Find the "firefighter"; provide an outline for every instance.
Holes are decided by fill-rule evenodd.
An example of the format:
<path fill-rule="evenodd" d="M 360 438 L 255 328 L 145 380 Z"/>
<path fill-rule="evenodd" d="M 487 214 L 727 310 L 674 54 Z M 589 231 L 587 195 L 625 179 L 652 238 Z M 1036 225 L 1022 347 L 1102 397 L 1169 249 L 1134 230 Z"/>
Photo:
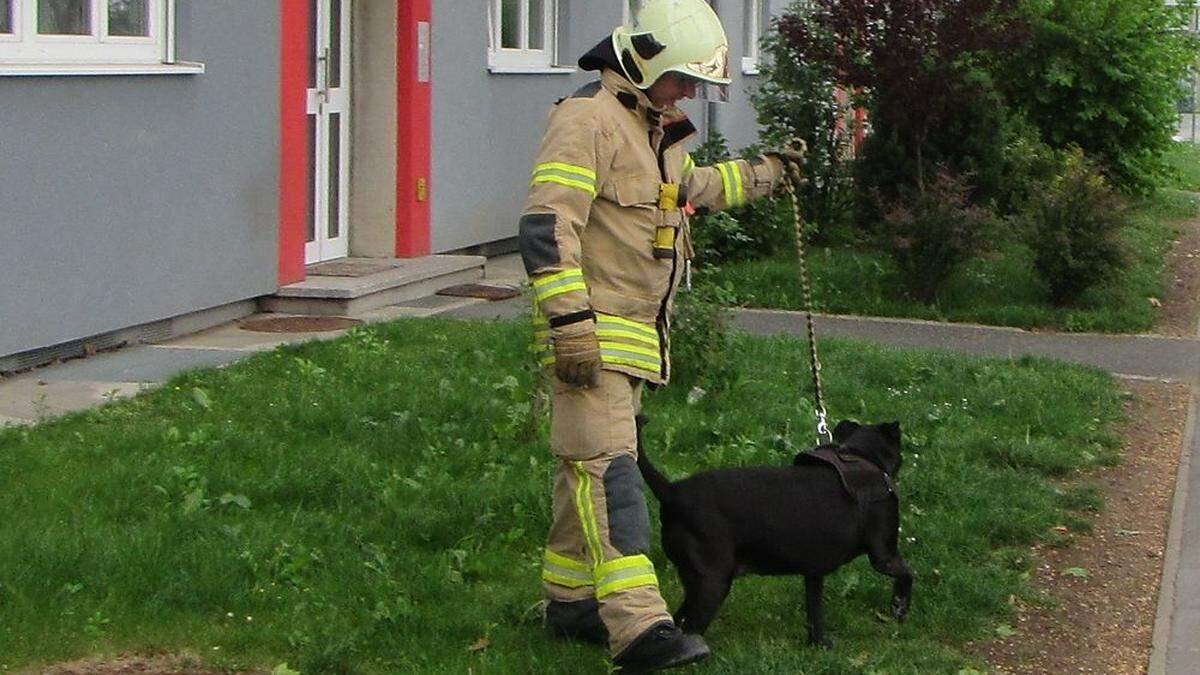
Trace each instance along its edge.
<path fill-rule="evenodd" d="M 684 634 L 676 627 L 659 592 L 656 572 L 649 557 L 650 527 L 642 480 L 636 465 L 636 418 L 644 385 L 665 385 L 670 375 L 668 337 L 673 296 L 694 255 L 684 207 L 712 210 L 738 206 L 773 191 L 797 153 L 786 151 L 704 167 L 696 166 L 682 144 L 697 131 L 675 103 L 696 96 L 699 88 L 728 86 L 728 42 L 718 17 L 704 0 L 649 0 L 631 26 L 621 26 L 578 61 L 583 70 L 600 71 L 600 78 L 555 104 L 537 157 L 519 227 L 520 251 L 533 288 L 536 347 L 540 361 L 554 371 L 550 449 L 559 461 L 553 486 L 553 519 L 543 557 L 542 581 L 547 598 L 546 627 L 556 635 L 608 644 L 615 665 L 636 671 L 664 668 L 704 659 L 710 651 L 700 636 Z"/>

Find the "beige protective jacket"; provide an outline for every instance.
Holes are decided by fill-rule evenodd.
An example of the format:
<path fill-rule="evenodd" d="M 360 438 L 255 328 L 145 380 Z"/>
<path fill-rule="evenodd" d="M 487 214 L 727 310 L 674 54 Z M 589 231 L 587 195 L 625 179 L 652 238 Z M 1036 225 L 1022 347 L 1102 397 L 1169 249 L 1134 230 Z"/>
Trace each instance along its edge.
<path fill-rule="evenodd" d="M 668 332 L 673 297 L 693 253 L 684 206 L 689 202 L 697 209 L 720 210 L 769 194 L 783 174 L 783 164 L 775 157 L 731 161 L 708 167 L 696 167 L 681 143 L 697 131 L 679 110 L 655 110 L 645 93 L 608 68 L 599 81 L 585 86 L 555 106 L 537 158 L 519 228 L 520 249 L 535 292 L 535 331 L 540 363 L 553 364 L 551 326 L 564 331 L 594 319 L 604 367 L 655 383 L 666 383 L 670 375 Z"/>

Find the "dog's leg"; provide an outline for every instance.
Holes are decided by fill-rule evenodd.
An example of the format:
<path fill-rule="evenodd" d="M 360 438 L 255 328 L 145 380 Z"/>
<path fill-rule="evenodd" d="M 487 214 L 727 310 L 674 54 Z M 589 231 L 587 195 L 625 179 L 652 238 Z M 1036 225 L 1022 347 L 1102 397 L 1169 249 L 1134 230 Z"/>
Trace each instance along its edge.
<path fill-rule="evenodd" d="M 882 568 L 875 568 L 884 573 L 893 577 L 892 615 L 899 621 L 903 621 L 909 612 L 914 575 L 904 559 L 898 554 Z"/>
<path fill-rule="evenodd" d="M 699 578 L 688 591 L 684 604 L 680 609 L 679 626 L 684 632 L 703 635 L 712 622 L 731 588 L 732 574 L 720 575 L 709 575 Z"/>
<path fill-rule="evenodd" d="M 879 572 L 894 578 L 891 610 L 893 617 L 902 622 L 906 617 L 910 608 L 912 588 L 915 576 L 898 550 L 895 537 L 890 537 L 888 542 L 872 542 L 868 549 L 868 554 L 872 567 Z"/>
<path fill-rule="evenodd" d="M 806 611 L 808 623 L 809 645 L 828 647 L 832 646 L 832 641 L 824 634 L 823 586 L 824 575 L 805 575 Z"/>

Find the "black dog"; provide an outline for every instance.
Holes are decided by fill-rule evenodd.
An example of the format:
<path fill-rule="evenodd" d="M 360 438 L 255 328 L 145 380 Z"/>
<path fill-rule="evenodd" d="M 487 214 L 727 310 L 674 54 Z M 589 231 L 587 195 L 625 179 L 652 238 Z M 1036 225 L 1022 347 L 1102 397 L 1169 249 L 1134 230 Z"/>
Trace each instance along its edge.
<path fill-rule="evenodd" d="M 661 506 L 662 539 L 666 554 L 678 569 L 686 596 L 675 616 L 676 623 L 686 632 L 703 634 L 714 618 L 736 576 L 747 573 L 771 575 L 804 574 L 806 585 L 806 604 L 810 643 L 828 646 L 823 627 L 822 593 L 824 576 L 865 552 L 876 570 L 893 578 L 892 615 L 902 621 L 908 612 L 914 575 L 898 551 L 899 504 L 892 479 L 901 467 L 899 423 L 864 426 L 844 420 L 833 431 L 836 444 L 797 454 L 793 466 L 742 468 L 706 471 L 672 484 L 649 462 L 640 438 L 645 419 L 638 418 L 638 467 Z"/>

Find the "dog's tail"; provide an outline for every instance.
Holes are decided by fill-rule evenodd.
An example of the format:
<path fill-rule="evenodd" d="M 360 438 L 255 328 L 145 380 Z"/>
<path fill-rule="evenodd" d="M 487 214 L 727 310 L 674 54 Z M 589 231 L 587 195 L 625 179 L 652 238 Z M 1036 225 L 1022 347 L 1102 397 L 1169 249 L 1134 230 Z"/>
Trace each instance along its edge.
<path fill-rule="evenodd" d="M 642 429 L 646 422 L 646 418 L 640 414 L 636 417 L 637 435 L 637 465 L 644 480 L 660 503 L 667 503 L 671 490 L 671 483 L 653 465 L 647 456 L 642 438 Z"/>

